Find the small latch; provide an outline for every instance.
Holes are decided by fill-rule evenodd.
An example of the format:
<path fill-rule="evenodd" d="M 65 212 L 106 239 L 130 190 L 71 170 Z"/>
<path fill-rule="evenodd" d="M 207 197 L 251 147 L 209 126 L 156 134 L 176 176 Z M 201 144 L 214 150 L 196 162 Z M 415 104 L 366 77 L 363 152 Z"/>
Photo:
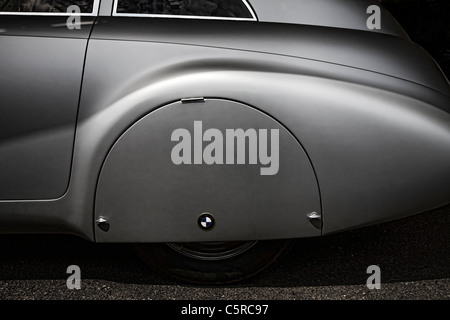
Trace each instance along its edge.
<path fill-rule="evenodd" d="M 110 225 L 107 218 L 103 216 L 99 216 L 95 221 L 98 227 L 102 230 L 106 232 L 109 231 Z"/>
<path fill-rule="evenodd" d="M 319 213 L 315 212 L 310 212 L 312 213 L 307 214 L 307 216 L 312 225 L 317 228 L 320 229 L 322 228 L 322 217 Z"/>

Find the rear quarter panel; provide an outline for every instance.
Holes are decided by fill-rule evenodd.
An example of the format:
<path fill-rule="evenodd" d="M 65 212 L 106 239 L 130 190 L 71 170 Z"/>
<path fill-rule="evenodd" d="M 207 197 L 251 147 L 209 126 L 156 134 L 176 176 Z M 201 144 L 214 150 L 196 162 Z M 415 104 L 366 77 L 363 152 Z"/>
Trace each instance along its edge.
<path fill-rule="evenodd" d="M 425 70 L 435 70 L 415 83 L 387 75 L 391 71 L 367 70 L 375 64 L 382 66 L 401 64 L 402 56 L 397 59 L 391 50 L 365 70 L 358 65 L 362 60 L 355 61 L 357 67 L 273 53 L 249 47 L 245 49 L 243 36 L 225 43 L 241 44 L 241 48 L 222 48 L 214 39 L 210 45 L 195 43 L 189 45 L 185 39 L 162 41 L 158 32 L 155 38 L 133 34 L 133 22 L 127 32 L 112 35 L 115 41 L 108 41 L 108 23 L 94 31 L 87 58 L 86 89 L 83 93 L 80 115 L 83 120 L 78 141 L 88 140 L 96 150 L 97 169 L 109 146 L 133 123 L 156 108 L 181 98 L 201 96 L 232 99 L 252 105 L 273 117 L 289 129 L 300 142 L 310 159 L 318 180 L 321 196 L 324 224 L 323 233 L 329 233 L 421 212 L 448 203 L 450 191 L 450 134 L 447 89 L 442 75 L 433 66 L 433 61 L 425 60 Z M 271 37 L 259 37 L 257 43 L 266 43 L 268 49 Z M 79 154 L 90 158 L 90 151 L 79 148 Z M 150 33 L 156 21 L 148 24 Z M 146 23 L 139 21 L 140 30 Z M 199 32 L 198 39 L 206 39 Z M 403 72 L 417 72 L 403 68 Z M 138 37 L 138 43 L 129 41 Z M 440 90 L 428 88 L 434 86 Z"/>

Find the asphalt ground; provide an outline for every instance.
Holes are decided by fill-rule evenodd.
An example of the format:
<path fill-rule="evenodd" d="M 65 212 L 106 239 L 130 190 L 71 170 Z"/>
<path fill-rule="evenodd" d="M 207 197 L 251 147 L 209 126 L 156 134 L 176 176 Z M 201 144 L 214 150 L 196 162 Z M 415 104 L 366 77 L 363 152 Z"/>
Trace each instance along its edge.
<path fill-rule="evenodd" d="M 197 286 L 180 283 L 170 280 L 143 264 L 127 244 L 97 244 L 69 235 L 0 235 L 0 300 L 242 300 L 450 300 L 450 205 L 436 210 L 398 220 L 317 238 L 298 239 L 292 249 L 286 256 L 256 278 L 237 285 L 227 286 Z M 68 289 L 66 282 L 70 274 L 66 269 L 73 264 L 79 266 L 81 273 L 81 289 Z M 369 275 L 366 270 L 371 264 L 380 267 L 381 289 L 370 289 L 366 286 Z"/>

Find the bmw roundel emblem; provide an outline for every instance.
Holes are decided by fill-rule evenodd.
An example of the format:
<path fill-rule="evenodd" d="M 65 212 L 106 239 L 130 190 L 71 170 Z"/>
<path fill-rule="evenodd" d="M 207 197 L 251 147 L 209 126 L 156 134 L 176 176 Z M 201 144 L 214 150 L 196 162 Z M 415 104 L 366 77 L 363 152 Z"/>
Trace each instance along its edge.
<path fill-rule="evenodd" d="M 204 213 L 200 215 L 198 219 L 198 223 L 201 229 L 207 231 L 211 230 L 214 226 L 215 224 L 215 220 L 213 216 L 211 214 L 207 213 Z"/>

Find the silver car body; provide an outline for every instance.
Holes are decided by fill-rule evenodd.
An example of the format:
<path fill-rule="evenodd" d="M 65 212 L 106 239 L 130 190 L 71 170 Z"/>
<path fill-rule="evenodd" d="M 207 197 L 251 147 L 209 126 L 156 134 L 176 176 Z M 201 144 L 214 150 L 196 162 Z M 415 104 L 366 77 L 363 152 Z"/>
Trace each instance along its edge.
<path fill-rule="evenodd" d="M 379 2 L 355 0 L 249 0 L 245 2 L 254 14 L 248 19 L 224 19 L 148 16 L 117 13 L 115 1 L 101 0 L 91 14 L 81 15 L 81 29 L 67 29 L 68 15 L 0 14 L 0 233 L 70 233 L 98 242 L 222 241 L 296 238 L 322 235 L 420 213 L 450 203 L 450 85 L 434 61 L 422 48 L 412 42 L 388 12 L 381 10 L 382 29 L 367 29 L 368 7 Z M 274 175 L 260 175 L 261 164 L 174 164 L 170 154 L 176 144 L 171 138 L 174 131 L 183 128 L 191 132 L 194 140 L 196 122 L 202 122 L 202 130 L 214 129 L 224 133 L 228 129 L 279 130 L 279 170 Z M 197 226 L 197 218 L 206 211 L 215 217 L 215 228 L 206 232 Z M 100 228 L 96 222 L 101 218 L 108 222 L 109 229 Z"/>

